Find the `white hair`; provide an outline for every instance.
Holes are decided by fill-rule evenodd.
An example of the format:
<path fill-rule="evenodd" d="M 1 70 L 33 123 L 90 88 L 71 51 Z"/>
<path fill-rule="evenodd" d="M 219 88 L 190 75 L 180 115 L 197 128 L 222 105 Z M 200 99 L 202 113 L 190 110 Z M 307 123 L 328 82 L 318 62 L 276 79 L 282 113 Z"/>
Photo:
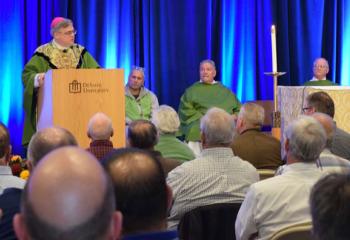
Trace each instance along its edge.
<path fill-rule="evenodd" d="M 329 64 L 327 59 L 320 57 L 321 58 L 316 58 L 313 63 L 313 66 L 315 66 L 317 62 L 317 61 L 322 60 L 326 63 L 327 68 L 329 68 Z"/>
<path fill-rule="evenodd" d="M 180 121 L 177 112 L 171 107 L 167 105 L 160 105 L 152 114 L 152 121 L 153 123 L 157 128 L 160 134 L 168 134 L 166 133 L 175 134 L 178 130 L 180 125 Z"/>
<path fill-rule="evenodd" d="M 112 135 L 113 133 L 112 120 L 105 114 L 101 112 L 98 112 L 92 116 L 89 121 L 88 126 L 88 133 L 89 137 L 93 140 L 105 140 L 109 139 Z"/>
<path fill-rule="evenodd" d="M 207 63 L 213 66 L 214 69 L 216 69 L 216 66 L 214 61 L 210 59 L 204 59 L 206 60 L 202 60 L 200 63 L 200 68 L 203 64 Z"/>
<path fill-rule="evenodd" d="M 246 127 L 258 127 L 256 126 L 262 127 L 264 122 L 265 114 L 265 112 L 263 107 L 257 104 L 251 102 L 247 102 L 249 103 L 246 103 L 242 106 L 238 115 L 239 118 L 243 119 L 246 125 Z"/>
<path fill-rule="evenodd" d="M 289 153 L 293 156 L 300 161 L 305 162 L 313 162 L 318 159 L 320 154 L 324 148 L 326 144 L 326 139 L 327 139 L 325 130 L 319 122 L 313 118 L 308 116 L 302 116 L 291 123 L 287 128 L 285 132 L 286 138 L 289 142 Z"/>
<path fill-rule="evenodd" d="M 219 108 L 214 107 L 209 109 L 206 114 L 202 118 L 200 124 L 200 128 L 205 137 L 206 141 L 208 145 L 228 145 L 232 142 L 235 132 L 235 122 L 233 117 L 225 111 Z"/>
<path fill-rule="evenodd" d="M 131 70 L 128 77 L 129 79 L 130 77 L 133 73 L 135 71 L 136 71 L 140 72 L 144 80 L 145 78 L 145 69 L 142 67 L 136 66 L 132 66 Z"/>

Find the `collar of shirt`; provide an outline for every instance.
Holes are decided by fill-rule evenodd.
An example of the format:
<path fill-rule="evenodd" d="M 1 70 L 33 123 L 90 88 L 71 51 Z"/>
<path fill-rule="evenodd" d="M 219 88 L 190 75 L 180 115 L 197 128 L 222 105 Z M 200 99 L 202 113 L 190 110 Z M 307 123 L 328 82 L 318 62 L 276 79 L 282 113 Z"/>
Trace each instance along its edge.
<path fill-rule="evenodd" d="M 243 135 L 244 133 L 251 132 L 249 133 L 257 132 L 261 132 L 261 128 L 259 127 L 254 127 L 256 128 L 252 128 L 246 129 L 239 134 L 239 135 Z"/>
<path fill-rule="evenodd" d="M 70 48 L 69 47 L 65 47 L 59 44 L 55 41 L 55 40 L 54 38 L 52 41 L 53 46 L 61 50 L 65 50 Z"/>
<path fill-rule="evenodd" d="M 303 171 L 307 171 L 311 170 L 318 169 L 321 171 L 318 167 L 316 163 L 317 162 L 307 163 L 302 162 L 298 162 L 296 163 L 290 164 L 285 166 L 282 174 L 286 174 L 288 172 L 293 172 L 298 171 L 296 172 Z"/>
<path fill-rule="evenodd" d="M 135 99 L 140 99 L 145 95 L 147 94 L 147 91 L 145 87 L 143 86 L 142 86 L 138 97 Z M 132 97 L 134 97 L 131 93 L 128 85 L 125 85 L 125 95 Z"/>
<path fill-rule="evenodd" d="M 109 140 L 107 139 L 105 140 L 95 140 L 91 142 L 90 143 L 90 147 L 95 146 L 99 146 L 103 145 L 104 146 L 108 146 L 113 147 L 113 143 Z"/>
<path fill-rule="evenodd" d="M 200 80 L 200 83 L 211 84 L 212 85 L 217 84 L 217 81 L 213 80 L 213 82 L 209 83 L 207 83 L 203 82 L 200 78 L 199 82 Z"/>
<path fill-rule="evenodd" d="M 216 155 L 219 153 L 221 155 L 230 156 L 234 157 L 235 156 L 231 148 L 229 147 L 215 147 L 211 148 L 207 148 L 203 149 L 200 155 L 200 157 L 204 157 Z"/>
<path fill-rule="evenodd" d="M 8 166 L 0 166 L 0 175 L 12 175 L 12 171 L 10 167 Z"/>
<path fill-rule="evenodd" d="M 309 81 L 315 81 L 326 80 L 326 77 L 325 77 L 322 79 L 317 79 L 314 75 L 313 78 Z"/>

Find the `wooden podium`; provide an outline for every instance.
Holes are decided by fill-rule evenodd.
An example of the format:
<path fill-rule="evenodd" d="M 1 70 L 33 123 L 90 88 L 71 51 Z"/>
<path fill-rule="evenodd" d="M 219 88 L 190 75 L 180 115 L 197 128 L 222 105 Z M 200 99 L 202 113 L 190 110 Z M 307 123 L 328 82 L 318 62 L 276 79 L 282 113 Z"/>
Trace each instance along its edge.
<path fill-rule="evenodd" d="M 121 69 L 57 69 L 46 72 L 44 85 L 40 88 L 38 98 L 38 115 L 37 130 L 52 126 L 59 126 L 67 129 L 72 132 L 81 147 L 85 148 L 89 146 L 90 139 L 87 136 L 87 127 L 89 119 L 97 112 L 103 112 L 111 118 L 113 123 L 114 133 L 112 140 L 115 147 L 125 147 L 125 107 L 124 84 L 123 77 L 125 72 Z"/>

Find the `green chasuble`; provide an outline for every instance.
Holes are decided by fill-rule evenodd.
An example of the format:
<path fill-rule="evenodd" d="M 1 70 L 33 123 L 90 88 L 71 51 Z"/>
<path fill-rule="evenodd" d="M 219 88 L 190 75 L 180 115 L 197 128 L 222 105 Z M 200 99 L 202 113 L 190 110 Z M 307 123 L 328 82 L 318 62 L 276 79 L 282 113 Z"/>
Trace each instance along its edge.
<path fill-rule="evenodd" d="M 187 89 L 183 95 L 180 100 L 179 111 L 179 115 L 181 123 L 180 130 L 185 137 L 186 141 L 200 141 L 200 130 L 199 126 L 201 117 L 204 116 L 208 109 L 212 107 L 217 107 L 222 109 L 231 114 L 239 112 L 241 104 L 231 90 L 223 86 L 221 83 L 217 82 L 214 84 L 208 84 L 197 82 Z"/>
<path fill-rule="evenodd" d="M 304 83 L 304 86 L 335 86 L 339 85 L 329 80 L 319 80 L 317 81 L 308 81 Z"/>
<path fill-rule="evenodd" d="M 26 64 L 22 73 L 22 80 L 24 87 L 23 105 L 25 112 L 25 118 L 22 142 L 23 146 L 27 146 L 32 136 L 36 131 L 36 124 L 37 90 L 34 86 L 34 79 L 36 74 L 46 72 L 51 69 L 72 68 L 99 68 L 98 64 L 90 54 L 86 50 L 83 46 L 76 44 L 65 50 L 60 49 L 54 46 L 55 45 L 51 42 L 37 48 L 34 54 L 27 64 Z"/>

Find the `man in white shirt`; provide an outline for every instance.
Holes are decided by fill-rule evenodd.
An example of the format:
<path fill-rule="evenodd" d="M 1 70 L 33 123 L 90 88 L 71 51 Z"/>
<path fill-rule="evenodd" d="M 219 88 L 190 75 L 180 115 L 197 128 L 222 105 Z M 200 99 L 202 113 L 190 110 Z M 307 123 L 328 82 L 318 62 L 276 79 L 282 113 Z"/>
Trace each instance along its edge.
<path fill-rule="evenodd" d="M 180 220 L 185 213 L 197 207 L 210 205 L 218 203 L 227 203 L 242 202 L 249 186 L 260 179 L 256 169 L 249 163 L 235 156 L 230 146 L 234 135 L 235 125 L 233 116 L 221 109 L 217 108 L 211 108 L 203 117 L 200 124 L 201 134 L 201 139 L 203 150 L 198 158 L 184 163 L 170 172 L 167 179 L 167 183 L 173 189 L 174 202 L 168 218 L 168 229 L 176 228 Z"/>
<path fill-rule="evenodd" d="M 0 123 L 0 194 L 2 194 L 5 189 L 8 188 L 16 188 L 23 189 L 25 184 L 25 180 L 15 176 L 13 176 L 11 168 L 8 165 L 11 155 L 11 151 L 10 138 L 8 130 L 4 124 Z"/>
<path fill-rule="evenodd" d="M 336 127 L 335 123 L 331 117 L 326 114 L 318 112 L 317 112 L 310 115 L 314 118 L 323 126 L 326 132 L 327 138 L 326 146 L 321 153 L 319 159 L 319 167 L 324 171 L 332 173 L 333 172 L 345 172 L 350 170 L 350 163 L 348 160 L 341 157 L 337 155 L 332 153 L 330 150 L 332 145 Z"/>
<path fill-rule="evenodd" d="M 286 140 L 284 145 L 287 159 L 287 165 L 282 175 L 258 182 L 251 186 L 244 200 L 237 216 L 235 229 L 236 233 L 236 239 L 243 240 L 254 237 L 265 240 L 270 238 L 277 231 L 291 225 L 304 222 L 311 221 L 308 199 L 310 191 L 315 182 L 321 177 L 323 173 L 316 165 L 316 160 L 325 146 L 326 142 L 326 133 L 322 126 L 313 118 L 307 116 L 303 116 L 288 126 L 286 133 Z"/>

